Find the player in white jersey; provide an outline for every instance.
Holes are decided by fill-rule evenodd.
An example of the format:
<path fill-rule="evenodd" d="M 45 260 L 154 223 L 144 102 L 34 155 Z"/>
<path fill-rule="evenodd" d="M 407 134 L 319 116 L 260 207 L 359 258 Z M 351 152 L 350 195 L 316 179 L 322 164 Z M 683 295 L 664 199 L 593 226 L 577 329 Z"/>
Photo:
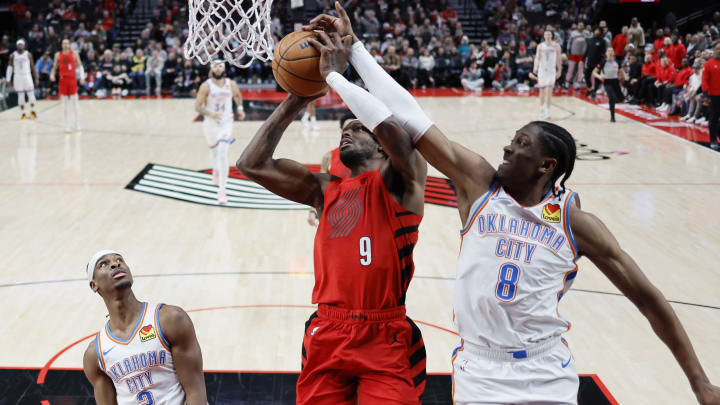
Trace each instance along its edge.
<path fill-rule="evenodd" d="M 16 43 L 16 50 L 11 54 L 6 72 L 6 79 L 8 83 L 11 83 L 18 96 L 18 102 L 22 113 L 21 120 L 25 120 L 29 117 L 25 112 L 26 94 L 30 103 L 30 117 L 36 119 L 37 115 L 34 109 L 36 102 L 34 91 L 36 85 L 38 85 L 38 77 L 32 55 L 25 48 L 25 40 L 19 39 Z"/>
<path fill-rule="evenodd" d="M 207 399 L 202 366 L 202 356 L 193 325 L 187 314 L 180 307 L 140 301 L 136 299 L 131 288 L 133 280 L 130 270 L 120 254 L 114 251 L 104 250 L 93 255 L 86 268 L 90 288 L 102 297 L 109 313 L 109 320 L 89 345 L 84 354 L 83 366 L 86 377 L 93 386 L 95 400 L 100 405 L 110 404 L 127 405 L 150 404 L 181 405 L 207 405 Z"/>
<path fill-rule="evenodd" d="M 220 204 L 227 204 L 226 186 L 229 173 L 228 151 L 229 145 L 235 141 L 232 135 L 232 127 L 234 116 L 232 109 L 232 100 L 234 99 L 237 105 L 237 113 L 240 120 L 245 118 L 242 101 L 242 95 L 236 83 L 232 79 L 226 78 L 224 61 L 215 60 L 211 65 L 210 78 L 200 86 L 196 99 L 195 108 L 197 112 L 204 115 L 203 130 L 211 155 L 213 183 L 218 185 L 217 199 Z"/>
<path fill-rule="evenodd" d="M 540 109 L 540 119 L 550 119 L 550 102 L 556 80 L 560 77 L 562 70 L 562 59 L 561 50 L 559 44 L 553 41 L 553 36 L 552 31 L 546 30 L 544 33 L 544 41 L 537 46 L 533 70 L 533 75 L 537 82 L 537 87 L 539 91 Z"/>
<path fill-rule="evenodd" d="M 577 404 L 578 378 L 570 352 L 560 335 L 570 326 L 557 312 L 558 303 L 577 273 L 575 262 L 581 254 L 588 257 L 643 313 L 658 336 L 668 347 L 685 373 L 700 404 L 720 404 L 720 389 L 710 383 L 677 316 L 660 291 L 652 285 L 637 265 L 598 218 L 580 209 L 578 197 L 563 186 L 573 169 L 576 153 L 574 139 L 566 130 L 550 122 L 534 121 L 520 128 L 509 145 L 504 147 L 504 160 L 496 171 L 483 157 L 448 139 L 424 113 L 414 98 L 382 69 L 355 36 L 345 10 L 336 2 L 339 17 L 319 15 L 304 30 L 320 30 L 354 36 L 349 59 L 378 103 L 366 103 L 362 111 L 353 111 L 359 117 L 375 117 L 378 104 L 388 108 L 397 124 L 403 127 L 427 161 L 452 180 L 457 191 L 459 212 L 464 228 L 457 273 L 454 314 L 462 344 L 453 355 L 453 397 L 456 404 Z M 554 186 L 561 176 L 560 189 Z"/>

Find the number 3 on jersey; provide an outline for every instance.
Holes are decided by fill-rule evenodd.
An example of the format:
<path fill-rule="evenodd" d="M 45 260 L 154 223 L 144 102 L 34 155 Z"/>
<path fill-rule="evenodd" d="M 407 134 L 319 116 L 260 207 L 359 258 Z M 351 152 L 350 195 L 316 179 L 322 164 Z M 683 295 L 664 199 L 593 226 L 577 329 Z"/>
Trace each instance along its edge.
<path fill-rule="evenodd" d="M 155 403 L 154 398 L 151 392 L 147 391 L 143 391 L 138 394 L 137 397 L 138 402 L 142 405 L 154 405 Z"/>
<path fill-rule="evenodd" d="M 360 263 L 364 266 L 369 266 L 372 262 L 372 253 L 371 240 L 368 236 L 364 236 L 360 238 L 359 243 Z"/>
<path fill-rule="evenodd" d="M 500 300 L 506 302 L 512 301 L 516 297 L 518 280 L 520 275 L 520 268 L 512 263 L 506 263 L 501 266 L 499 271 L 498 282 L 496 286 L 496 297 Z"/>

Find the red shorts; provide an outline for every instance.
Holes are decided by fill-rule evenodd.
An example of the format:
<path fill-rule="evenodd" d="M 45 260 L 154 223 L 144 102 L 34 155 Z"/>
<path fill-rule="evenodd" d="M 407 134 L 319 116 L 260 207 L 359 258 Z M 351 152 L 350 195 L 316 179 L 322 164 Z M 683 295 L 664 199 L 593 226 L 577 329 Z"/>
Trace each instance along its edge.
<path fill-rule="evenodd" d="M 577 64 L 579 64 L 582 60 L 584 55 L 580 54 L 576 55 L 574 54 L 570 54 L 569 59 L 569 60 L 574 62 Z"/>
<path fill-rule="evenodd" d="M 423 340 L 419 329 L 405 314 L 405 306 L 386 310 L 348 310 L 320 304 L 317 310 L 306 323 L 302 352 L 302 370 L 297 383 L 297 405 L 355 405 L 359 402 L 364 405 L 397 404 L 419 405 L 425 388 L 426 372 L 425 368 L 426 354 Z"/>
<path fill-rule="evenodd" d="M 77 83 L 75 78 L 68 78 L 66 79 L 61 77 L 59 81 L 58 88 L 58 95 L 70 96 L 78 93 Z"/>

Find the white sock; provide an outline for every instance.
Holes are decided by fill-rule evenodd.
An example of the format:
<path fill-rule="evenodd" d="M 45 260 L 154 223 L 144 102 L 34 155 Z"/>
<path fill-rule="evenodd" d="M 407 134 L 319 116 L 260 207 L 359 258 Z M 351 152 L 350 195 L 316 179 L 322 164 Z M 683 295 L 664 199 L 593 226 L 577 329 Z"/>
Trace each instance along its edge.
<path fill-rule="evenodd" d="M 229 167 L 228 156 L 229 142 L 219 142 L 218 146 L 214 149 L 217 149 L 216 155 L 218 175 L 219 175 L 219 186 L 220 190 L 224 191 L 226 187 L 227 181 L 229 174 Z"/>
<path fill-rule="evenodd" d="M 68 118 L 68 96 L 62 95 L 60 96 L 62 105 L 63 111 L 64 122 L 65 130 L 68 131 L 70 127 L 69 125 Z"/>
<path fill-rule="evenodd" d="M 389 108 L 395 118 L 416 142 L 433 124 L 410 93 L 396 82 L 375 60 L 360 41 L 353 44 L 350 60 L 370 92 Z"/>
<path fill-rule="evenodd" d="M 34 110 L 34 105 L 36 102 L 34 91 L 29 91 L 28 94 L 29 101 L 31 105 L 31 111 Z"/>
<path fill-rule="evenodd" d="M 210 153 L 211 166 L 213 170 L 214 174 L 219 175 L 217 154 L 218 152 L 218 145 L 214 146 L 209 149 Z"/>
<path fill-rule="evenodd" d="M 20 106 L 22 111 L 23 110 L 26 103 L 25 94 L 25 92 L 19 92 L 17 93 L 18 97 L 18 103 Z M 24 114 L 24 111 L 23 112 Z"/>
<path fill-rule="evenodd" d="M 80 129 L 81 127 L 80 122 L 79 105 L 79 101 L 78 94 L 75 94 L 70 97 L 72 99 L 73 103 L 73 109 L 75 121 L 76 129 Z"/>

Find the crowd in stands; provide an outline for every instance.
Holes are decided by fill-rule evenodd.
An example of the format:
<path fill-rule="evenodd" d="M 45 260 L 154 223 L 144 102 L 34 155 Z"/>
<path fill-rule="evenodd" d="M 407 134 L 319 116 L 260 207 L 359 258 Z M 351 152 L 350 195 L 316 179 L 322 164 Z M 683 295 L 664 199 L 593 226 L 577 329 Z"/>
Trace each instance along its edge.
<path fill-rule="evenodd" d="M 617 32 L 611 32 L 604 20 L 592 25 L 594 1 L 590 0 L 488 0 L 484 2 L 484 23 L 495 39 L 471 44 L 455 11 L 446 0 L 423 0 L 411 2 L 404 0 L 345 0 L 343 4 L 351 19 L 356 32 L 380 64 L 406 88 L 462 87 L 468 90 L 492 89 L 525 91 L 535 85 L 531 77 L 535 52 L 545 30 L 550 30 L 562 49 L 563 71 L 557 86 L 566 89 L 586 88 L 592 98 L 600 87 L 591 74 L 593 68 L 604 61 L 606 48 L 612 48 L 627 80 L 622 83 L 623 96 L 631 103 L 645 104 L 692 121 L 706 122 L 707 100 L 702 91 L 700 79 L 705 62 L 712 58 L 712 44 L 720 39 L 720 11 L 697 32 L 684 32 L 666 27 L 643 27 L 635 17 Z M 132 46 L 122 48 L 117 41 L 117 21 L 128 16 L 136 5 L 136 0 L 106 0 L 102 2 L 51 0 L 35 11 L 17 0 L 10 8 L 16 13 L 18 37 L 26 38 L 28 49 L 34 54 L 43 94 L 51 94 L 52 86 L 48 78 L 53 64 L 52 55 L 60 49 L 62 38 L 71 38 L 71 47 L 79 53 L 87 74 L 81 93 L 99 96 L 171 93 L 176 96 L 192 96 L 207 75 L 207 68 L 182 57 L 182 45 L 187 35 L 187 2 L 183 0 L 158 0 L 151 19 Z M 269 63 L 254 62 L 248 69 L 229 68 L 228 76 L 243 84 L 273 81 Z M 287 0 L 277 0 L 273 7 L 271 28 L 276 41 L 285 34 L 283 21 L 287 16 Z M 0 66 L 13 47 L 9 37 L 0 40 Z M 324 12 L 332 12 L 332 0 L 319 0 Z"/>

